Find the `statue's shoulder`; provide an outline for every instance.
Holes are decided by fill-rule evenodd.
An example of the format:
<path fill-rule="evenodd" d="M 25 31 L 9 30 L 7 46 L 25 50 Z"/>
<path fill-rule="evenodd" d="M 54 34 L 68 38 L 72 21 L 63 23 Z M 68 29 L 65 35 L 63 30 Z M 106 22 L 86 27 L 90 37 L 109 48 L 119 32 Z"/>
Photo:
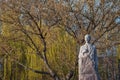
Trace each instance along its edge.
<path fill-rule="evenodd" d="M 79 48 L 82 49 L 86 46 L 84 45 L 83 45 Z"/>
<path fill-rule="evenodd" d="M 97 46 L 93 45 L 92 44 L 93 48 L 97 48 L 95 47 Z"/>
<path fill-rule="evenodd" d="M 93 50 L 96 50 L 96 46 L 94 45 L 92 45 Z"/>

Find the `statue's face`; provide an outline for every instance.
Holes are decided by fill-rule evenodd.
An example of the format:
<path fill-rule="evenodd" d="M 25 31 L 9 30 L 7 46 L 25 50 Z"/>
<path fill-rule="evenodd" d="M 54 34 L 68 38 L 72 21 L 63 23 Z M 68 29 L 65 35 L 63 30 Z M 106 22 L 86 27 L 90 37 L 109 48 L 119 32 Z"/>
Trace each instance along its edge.
<path fill-rule="evenodd" d="M 89 43 L 91 39 L 90 35 L 86 34 L 88 35 L 85 35 L 85 40 L 88 44 Z"/>

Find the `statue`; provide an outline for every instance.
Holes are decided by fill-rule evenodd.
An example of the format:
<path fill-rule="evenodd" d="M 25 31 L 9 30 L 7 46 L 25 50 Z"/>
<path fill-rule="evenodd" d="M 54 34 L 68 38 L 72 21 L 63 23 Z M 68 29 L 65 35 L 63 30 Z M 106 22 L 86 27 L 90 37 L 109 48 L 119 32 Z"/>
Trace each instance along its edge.
<path fill-rule="evenodd" d="M 94 45 L 90 44 L 91 36 L 87 34 L 86 36 L 85 34 L 85 43 L 86 41 L 85 45 L 81 46 L 80 48 L 79 57 L 78 55 L 79 59 L 79 80 L 101 80 L 99 79 L 98 70 L 98 59 L 96 49 Z"/>

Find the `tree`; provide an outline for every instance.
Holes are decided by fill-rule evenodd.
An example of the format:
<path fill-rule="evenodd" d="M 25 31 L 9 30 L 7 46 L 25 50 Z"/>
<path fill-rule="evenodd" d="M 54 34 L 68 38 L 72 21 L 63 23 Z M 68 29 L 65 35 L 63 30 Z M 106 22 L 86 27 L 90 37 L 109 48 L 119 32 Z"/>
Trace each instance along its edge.
<path fill-rule="evenodd" d="M 42 61 L 46 67 L 47 71 L 41 71 L 32 69 L 28 67 L 23 63 L 22 64 L 16 60 L 16 55 L 15 58 L 14 56 L 12 60 L 19 64 L 21 66 L 28 69 L 28 70 L 32 70 L 33 72 L 41 74 L 45 74 L 51 76 L 53 79 L 58 80 L 60 79 L 56 72 L 52 69 L 48 61 L 47 54 L 47 48 L 48 48 L 46 44 L 48 43 L 46 38 L 50 36 L 48 34 L 50 30 L 55 24 L 51 24 L 50 22 L 48 27 L 48 25 L 44 25 L 46 17 L 45 14 L 46 16 L 44 9 L 46 8 L 43 8 L 44 4 L 42 1 L 40 6 L 39 3 L 41 2 L 37 1 L 33 1 L 33 3 L 29 1 L 19 2 L 21 1 L 14 2 L 16 1 L 9 1 L 3 1 L 2 8 L 2 13 L 1 20 L 3 23 L 3 25 L 10 25 L 6 27 L 8 31 L 8 35 L 10 36 L 6 36 L 6 33 L 3 35 L 10 43 L 5 41 L 7 46 L 13 49 L 12 53 L 18 54 L 16 53 L 20 52 L 21 54 L 23 50 L 24 52 L 24 48 L 23 48 L 16 47 L 18 43 L 18 46 L 21 46 L 23 45 L 19 44 L 20 43 L 25 43 L 26 44 L 31 48 L 34 53 L 36 53 Z M 4 50 L 6 54 L 11 54 L 10 51 L 2 46 L 2 50 Z M 72 74 L 70 73 L 71 74 L 66 77 L 65 75 L 66 80 L 70 78 Z M 28 3 L 29 5 L 29 6 L 27 5 Z M 11 42 L 11 39 L 13 41 Z M 22 49 L 22 51 L 19 50 Z M 50 3 L 52 2 L 47 2 Z M 16 33 L 15 35 L 13 34 Z M 12 43 L 13 43 L 14 44 L 10 44 Z M 47 19 L 49 19 L 48 17 Z M 9 30 L 8 28 L 9 26 Z M 9 3 L 11 4 L 8 4 Z M 46 5 L 47 7 L 47 4 Z M 37 7 L 39 8 L 36 8 Z M 36 11 L 33 11 L 34 10 Z M 15 36 L 12 36 L 13 35 Z"/>
<path fill-rule="evenodd" d="M 47 39 L 51 37 L 49 34 L 58 28 L 62 29 L 62 30 L 67 32 L 69 35 L 73 37 L 77 44 L 77 51 L 74 52 L 78 52 L 79 46 L 83 44 L 84 42 L 84 35 L 87 34 L 91 34 L 93 37 L 92 44 L 96 43 L 97 48 L 100 50 L 104 50 L 109 47 L 114 45 L 118 45 L 119 43 L 119 37 L 115 37 L 120 35 L 119 34 L 115 34 L 120 32 L 119 27 L 119 23 L 118 25 L 115 21 L 118 16 L 120 10 L 119 9 L 119 4 L 120 4 L 119 0 L 113 1 L 115 0 L 106 1 L 108 0 L 102 0 L 98 2 L 96 1 L 88 1 L 80 0 L 82 1 L 72 0 L 24 0 L 26 1 L 18 0 L 5 0 L 7 1 L 2 0 L 0 6 L 1 6 L 2 14 L 0 18 L 0 21 L 5 24 L 9 25 L 10 29 L 10 33 L 16 32 L 20 34 L 20 36 L 16 35 L 17 36 L 12 37 L 12 40 L 22 41 L 30 47 L 32 51 L 37 54 L 44 63 L 48 71 L 37 71 L 32 69 L 34 72 L 42 74 L 50 75 L 54 80 L 58 80 L 62 79 L 50 65 L 47 54 L 49 40 Z M 76 58 L 73 71 L 75 72 L 73 73 L 77 73 L 77 63 L 78 59 L 77 58 L 78 54 L 76 54 Z M 64 79 L 70 80 L 71 79 L 73 75 L 72 71 L 69 72 L 71 73 L 66 74 L 69 76 L 65 76 Z M 21 65 L 26 68 L 27 67 L 19 63 Z M 74 76 L 76 76 L 76 74 L 74 74 Z M 103 42 L 106 41 L 106 43 Z M 7 52 L 9 52 L 8 49 Z M 28 68 L 28 69 L 32 70 L 29 68 Z"/>

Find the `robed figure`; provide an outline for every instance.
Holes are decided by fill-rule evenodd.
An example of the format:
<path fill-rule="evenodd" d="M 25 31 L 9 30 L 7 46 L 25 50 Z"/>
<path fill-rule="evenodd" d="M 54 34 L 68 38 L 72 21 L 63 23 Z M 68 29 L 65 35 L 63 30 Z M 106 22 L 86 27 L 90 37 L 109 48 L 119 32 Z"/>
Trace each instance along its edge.
<path fill-rule="evenodd" d="M 79 80 L 99 80 L 99 79 L 98 75 L 99 77 L 98 72 L 98 59 L 96 50 L 95 46 L 90 43 L 91 38 L 90 35 L 86 34 L 88 35 L 85 35 L 85 43 L 86 41 L 85 45 L 84 45 L 80 47 L 79 56 L 79 62 L 78 60 L 79 66 Z"/>

